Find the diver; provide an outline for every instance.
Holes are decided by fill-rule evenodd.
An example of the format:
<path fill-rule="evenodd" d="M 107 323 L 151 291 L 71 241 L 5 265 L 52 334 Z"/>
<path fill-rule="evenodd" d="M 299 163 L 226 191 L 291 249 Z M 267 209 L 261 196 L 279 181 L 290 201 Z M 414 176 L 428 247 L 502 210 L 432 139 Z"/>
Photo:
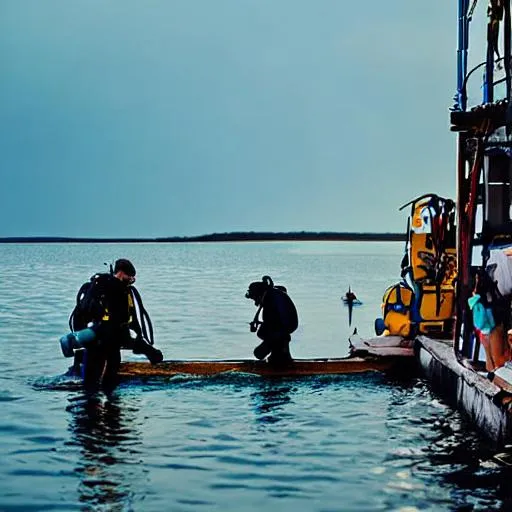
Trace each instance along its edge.
<path fill-rule="evenodd" d="M 126 259 L 118 259 L 108 273 L 96 274 L 79 289 L 76 307 L 71 314 L 69 323 L 72 332 L 61 338 L 61 347 L 65 356 L 74 356 L 73 373 L 81 372 L 86 389 L 96 389 L 100 384 L 111 389 L 117 384 L 117 378 L 121 360 L 121 349 L 130 349 L 136 354 L 144 354 L 153 365 L 163 360 L 163 353 L 153 346 L 153 330 L 149 316 L 144 308 L 139 292 L 134 286 L 136 271 L 132 263 Z"/>
<path fill-rule="evenodd" d="M 275 364 L 286 364 L 293 361 L 289 347 L 291 335 L 298 327 L 298 317 L 296 308 L 285 287 L 274 284 L 270 276 L 263 276 L 262 281 L 250 283 L 245 297 L 253 300 L 258 309 L 253 320 L 250 324 L 250 331 L 255 332 L 262 341 L 254 350 L 254 355 L 257 359 L 262 360 L 268 357 L 268 362 Z M 262 318 L 260 322 L 260 312 Z"/>

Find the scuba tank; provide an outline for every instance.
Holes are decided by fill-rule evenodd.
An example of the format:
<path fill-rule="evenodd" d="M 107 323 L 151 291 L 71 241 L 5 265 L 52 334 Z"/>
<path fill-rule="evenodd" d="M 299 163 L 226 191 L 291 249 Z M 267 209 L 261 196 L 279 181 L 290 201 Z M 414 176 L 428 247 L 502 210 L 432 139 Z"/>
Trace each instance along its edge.
<path fill-rule="evenodd" d="M 79 331 L 68 333 L 60 338 L 60 343 L 62 352 L 65 357 L 73 357 L 76 349 L 88 348 L 96 341 L 97 335 L 96 333 L 97 325 L 93 324 L 84 329 Z"/>

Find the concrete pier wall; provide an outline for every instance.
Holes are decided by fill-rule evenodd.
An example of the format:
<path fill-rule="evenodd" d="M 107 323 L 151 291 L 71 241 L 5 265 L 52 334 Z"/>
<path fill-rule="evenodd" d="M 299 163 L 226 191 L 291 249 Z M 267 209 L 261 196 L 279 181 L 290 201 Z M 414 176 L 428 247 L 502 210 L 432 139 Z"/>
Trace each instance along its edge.
<path fill-rule="evenodd" d="M 415 341 L 415 352 L 420 369 L 435 393 L 447 400 L 449 404 L 465 413 L 483 435 L 493 442 L 500 446 L 512 442 L 512 430 L 511 413 L 502 402 L 500 388 L 489 381 L 487 377 L 465 367 L 458 362 L 453 350 L 452 343 L 420 336 Z"/>

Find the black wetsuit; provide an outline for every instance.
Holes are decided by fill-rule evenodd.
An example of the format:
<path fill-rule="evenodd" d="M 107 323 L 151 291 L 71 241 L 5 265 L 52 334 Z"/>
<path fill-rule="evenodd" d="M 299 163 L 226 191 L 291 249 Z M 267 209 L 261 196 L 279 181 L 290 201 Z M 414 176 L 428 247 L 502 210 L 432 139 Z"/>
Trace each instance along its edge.
<path fill-rule="evenodd" d="M 140 328 L 131 310 L 129 303 L 129 287 L 120 280 L 112 276 L 111 278 L 103 282 L 97 293 L 104 313 L 101 318 L 95 319 L 99 322 L 96 330 L 97 336 L 97 343 L 85 350 L 83 365 L 83 376 L 85 388 L 96 388 L 100 383 L 107 388 L 116 387 L 121 359 L 121 348 L 132 348 L 133 344 L 129 331 L 130 327 L 140 335 Z"/>

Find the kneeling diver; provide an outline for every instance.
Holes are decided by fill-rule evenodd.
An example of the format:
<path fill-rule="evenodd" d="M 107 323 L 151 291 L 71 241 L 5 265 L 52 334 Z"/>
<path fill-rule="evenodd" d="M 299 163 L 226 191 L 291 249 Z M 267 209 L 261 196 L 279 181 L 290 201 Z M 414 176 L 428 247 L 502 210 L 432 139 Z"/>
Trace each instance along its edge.
<path fill-rule="evenodd" d="M 136 271 L 132 263 L 126 259 L 118 259 L 108 273 L 96 274 L 80 288 L 77 297 L 77 303 L 70 317 L 69 323 L 72 332 L 60 339 L 63 354 L 67 357 L 75 356 L 74 364 L 71 370 L 82 375 L 85 387 L 93 390 L 101 384 L 105 387 L 112 388 L 116 385 L 121 359 L 121 349 L 130 349 L 136 354 L 143 354 L 154 364 L 161 362 L 163 358 L 162 352 L 153 347 L 153 330 L 149 316 L 144 308 L 139 292 L 134 286 Z"/>
<path fill-rule="evenodd" d="M 268 356 L 268 361 L 275 364 L 286 364 L 293 361 L 289 348 L 291 338 L 290 334 L 298 328 L 298 317 L 296 308 L 285 287 L 274 284 L 270 276 L 263 276 L 262 281 L 250 283 L 245 297 L 253 300 L 258 309 L 254 318 L 250 325 L 250 331 L 255 332 L 262 341 L 254 350 L 254 354 L 257 359 L 262 360 Z M 262 321 L 259 319 L 261 311 Z"/>

